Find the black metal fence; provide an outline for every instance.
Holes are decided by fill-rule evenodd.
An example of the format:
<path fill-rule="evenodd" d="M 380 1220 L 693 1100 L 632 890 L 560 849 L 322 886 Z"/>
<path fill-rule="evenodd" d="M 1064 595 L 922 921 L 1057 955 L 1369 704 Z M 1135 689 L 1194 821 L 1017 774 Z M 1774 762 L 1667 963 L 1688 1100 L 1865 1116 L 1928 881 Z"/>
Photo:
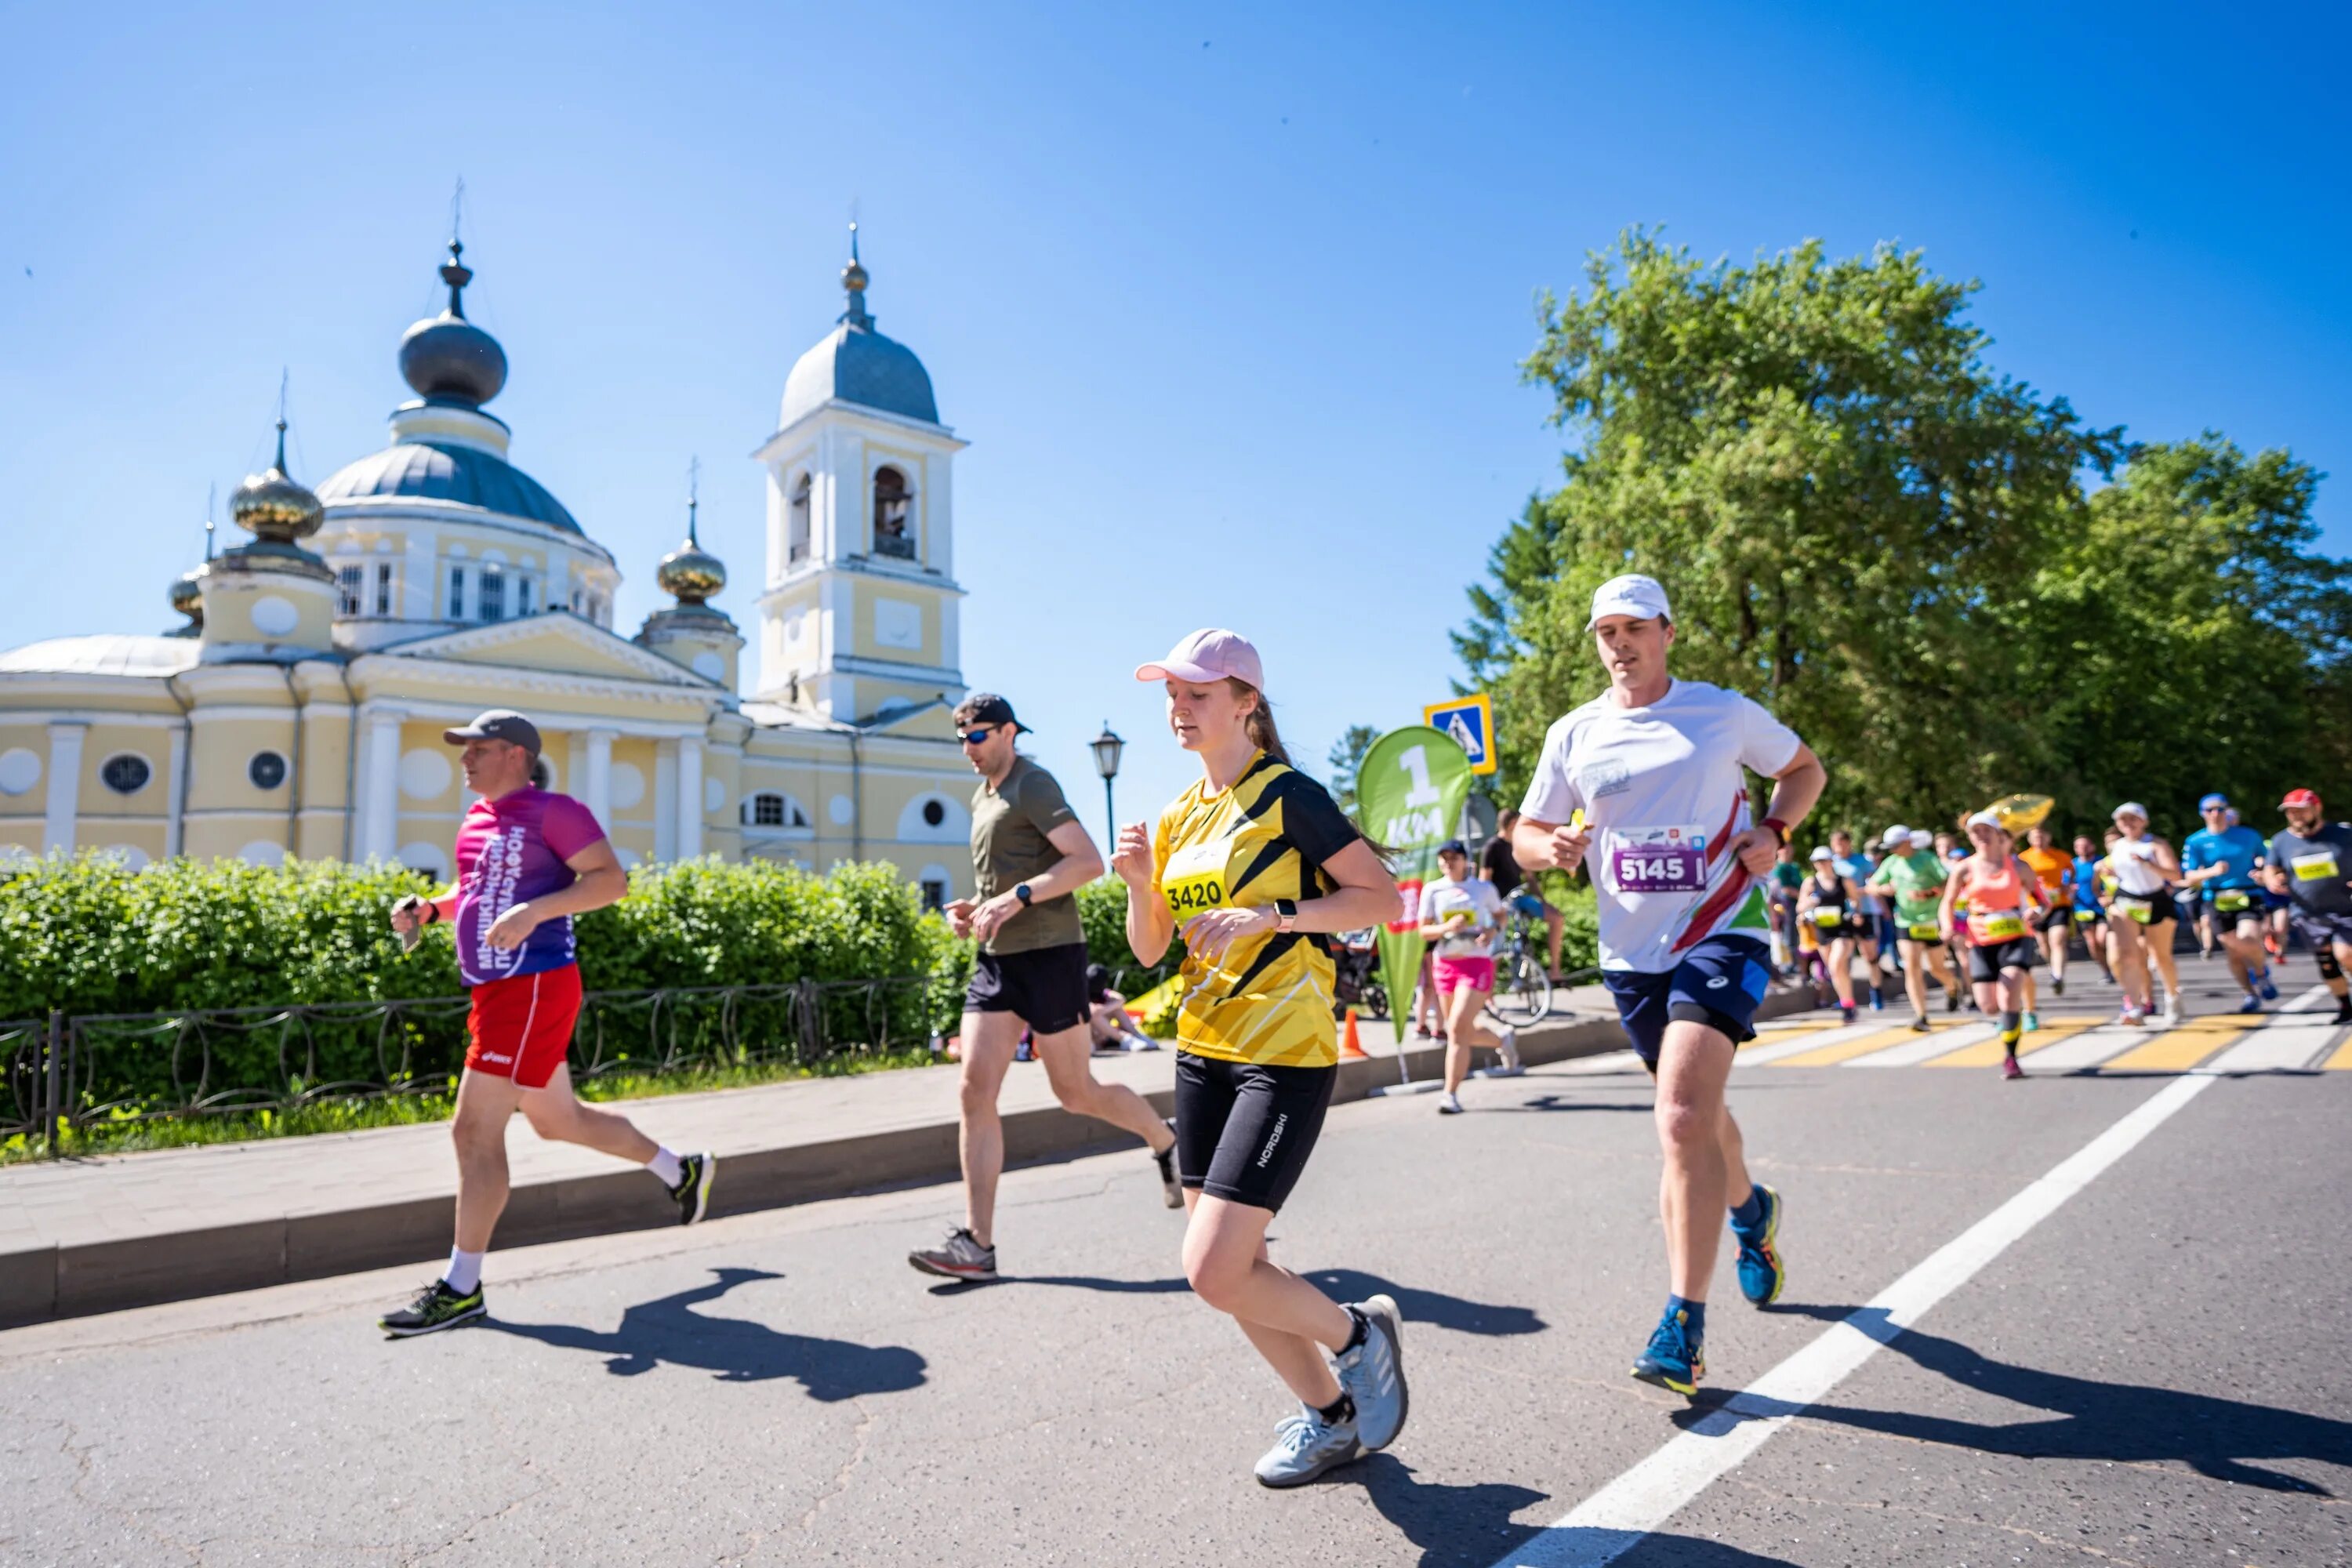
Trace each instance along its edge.
<path fill-rule="evenodd" d="M 468 1003 L 456 997 L 110 1015 L 50 1014 L 46 1019 L 0 1021 L 0 1063 L 5 1063 L 5 1091 L 0 1091 L 0 1142 L 20 1138 L 51 1157 L 75 1131 L 157 1121 L 285 1112 L 332 1102 L 449 1093 L 463 1065 Z M 650 1076 L 716 1072 L 772 1065 L 811 1066 L 837 1056 L 882 1053 L 925 1044 L 953 1007 L 958 988 L 934 976 L 586 993 L 569 1058 L 575 1082 L 623 1073 Z"/>

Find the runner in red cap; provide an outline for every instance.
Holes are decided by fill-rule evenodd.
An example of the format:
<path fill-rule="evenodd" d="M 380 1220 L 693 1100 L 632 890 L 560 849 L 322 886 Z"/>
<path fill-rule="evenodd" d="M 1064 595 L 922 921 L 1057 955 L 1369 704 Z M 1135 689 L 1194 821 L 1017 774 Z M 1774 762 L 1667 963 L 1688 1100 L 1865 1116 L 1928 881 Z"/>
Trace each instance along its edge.
<path fill-rule="evenodd" d="M 2352 964 L 2352 824 L 2326 821 L 2321 798 L 2308 788 L 2289 793 L 2279 805 L 2288 825 L 2271 840 L 2264 873 L 2271 889 L 2289 899 L 2294 930 L 2313 950 L 2321 975 L 2337 1002 L 2336 1023 L 2352 1022 L 2352 987 L 2347 987 L 2345 969 Z"/>
<path fill-rule="evenodd" d="M 717 1161 L 708 1152 L 681 1156 L 655 1142 L 623 1116 L 582 1103 L 573 1093 L 566 1059 L 583 995 L 572 917 L 614 903 L 628 890 L 625 874 L 594 816 L 578 800 L 536 787 L 533 778 L 542 743 L 536 727 L 520 713 L 493 710 L 444 736 L 460 753 L 466 786 L 477 795 L 457 834 L 455 889 L 431 899 L 404 898 L 392 909 L 393 928 L 411 941 L 422 926 L 451 925 L 462 977 L 470 993 L 469 1043 L 451 1126 L 459 1173 L 454 1246 L 446 1270 L 404 1307 L 379 1320 L 387 1337 L 411 1337 L 454 1326 L 487 1313 L 480 1268 L 508 1194 L 507 1127 L 518 1108 L 542 1138 L 577 1143 L 646 1166 L 669 1190 L 685 1225 L 705 1217 Z"/>

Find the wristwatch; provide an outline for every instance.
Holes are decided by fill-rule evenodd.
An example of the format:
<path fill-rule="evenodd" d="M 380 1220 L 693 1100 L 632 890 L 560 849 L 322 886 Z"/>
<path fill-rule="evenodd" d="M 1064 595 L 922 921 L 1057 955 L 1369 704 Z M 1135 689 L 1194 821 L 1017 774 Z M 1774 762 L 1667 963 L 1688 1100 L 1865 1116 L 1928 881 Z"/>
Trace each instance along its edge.
<path fill-rule="evenodd" d="M 1030 888 L 1026 881 L 1016 885 L 1013 890 L 1013 895 L 1024 908 L 1031 907 L 1033 895 Z"/>
<path fill-rule="evenodd" d="M 1294 932 L 1299 908 L 1295 900 L 1277 898 L 1274 902 L 1274 908 L 1277 915 L 1277 932 L 1285 934 Z"/>

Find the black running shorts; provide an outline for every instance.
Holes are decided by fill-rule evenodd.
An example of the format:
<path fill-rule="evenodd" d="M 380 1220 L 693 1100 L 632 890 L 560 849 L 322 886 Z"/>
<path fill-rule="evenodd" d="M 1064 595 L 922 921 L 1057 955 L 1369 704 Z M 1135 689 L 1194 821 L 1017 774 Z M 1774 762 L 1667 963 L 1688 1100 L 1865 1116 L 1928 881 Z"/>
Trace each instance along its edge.
<path fill-rule="evenodd" d="M 965 1012 L 1011 1012 L 1020 1018 L 1037 1036 L 1051 1035 L 1082 1026 L 1089 1016 L 1087 977 L 1087 951 L 1083 942 L 1003 954 L 978 952 L 963 1005 Z"/>
<path fill-rule="evenodd" d="M 2130 921 L 2144 927 L 2172 922 L 2179 919 L 2179 910 L 2171 889 L 2159 889 L 2151 894 L 2135 895 L 2119 892 L 2114 896 L 2110 916 L 2110 924 Z M 2146 910 L 2147 919 L 2141 920 L 2135 910 Z"/>
<path fill-rule="evenodd" d="M 1277 1213 L 1298 1180 L 1317 1140 L 1336 1084 L 1338 1068 L 1274 1067 L 1201 1057 L 1180 1048 L 1175 1067 L 1176 1152 L 1182 1186 L 1232 1202 Z"/>
<path fill-rule="evenodd" d="M 2038 944 L 2030 935 L 1990 945 L 1970 945 L 1968 949 L 1969 975 L 1972 982 L 1991 983 L 1998 980 L 2002 970 L 2008 968 L 2032 970 L 2038 953 Z"/>

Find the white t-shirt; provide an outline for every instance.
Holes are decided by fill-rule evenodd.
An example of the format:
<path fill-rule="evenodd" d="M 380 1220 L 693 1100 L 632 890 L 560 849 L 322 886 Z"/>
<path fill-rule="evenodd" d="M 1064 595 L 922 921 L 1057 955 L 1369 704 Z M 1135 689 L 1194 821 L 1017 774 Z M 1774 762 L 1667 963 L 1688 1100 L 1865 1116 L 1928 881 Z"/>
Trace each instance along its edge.
<path fill-rule="evenodd" d="M 1520 811 L 1527 817 L 1564 826 L 1580 807 L 1594 836 L 1585 863 L 1597 892 L 1601 967 L 1643 973 L 1669 973 L 1698 941 L 1735 928 L 1765 937 L 1769 923 L 1762 889 L 1728 853 L 1729 840 L 1750 825 L 1746 770 L 1773 776 L 1789 765 L 1801 747 L 1800 738 L 1753 700 L 1707 683 L 1675 680 L 1657 704 L 1639 709 L 1619 708 L 1607 691 L 1551 725 Z"/>
<path fill-rule="evenodd" d="M 1507 912 L 1503 899 L 1490 880 L 1474 877 L 1456 882 L 1441 875 L 1424 884 L 1420 893 L 1419 918 L 1423 925 L 1437 924 L 1458 913 L 1471 916 L 1471 923 L 1464 931 L 1437 940 L 1435 946 L 1438 954 L 1448 957 L 1483 957 L 1490 952 L 1493 935 L 1498 931 Z"/>

